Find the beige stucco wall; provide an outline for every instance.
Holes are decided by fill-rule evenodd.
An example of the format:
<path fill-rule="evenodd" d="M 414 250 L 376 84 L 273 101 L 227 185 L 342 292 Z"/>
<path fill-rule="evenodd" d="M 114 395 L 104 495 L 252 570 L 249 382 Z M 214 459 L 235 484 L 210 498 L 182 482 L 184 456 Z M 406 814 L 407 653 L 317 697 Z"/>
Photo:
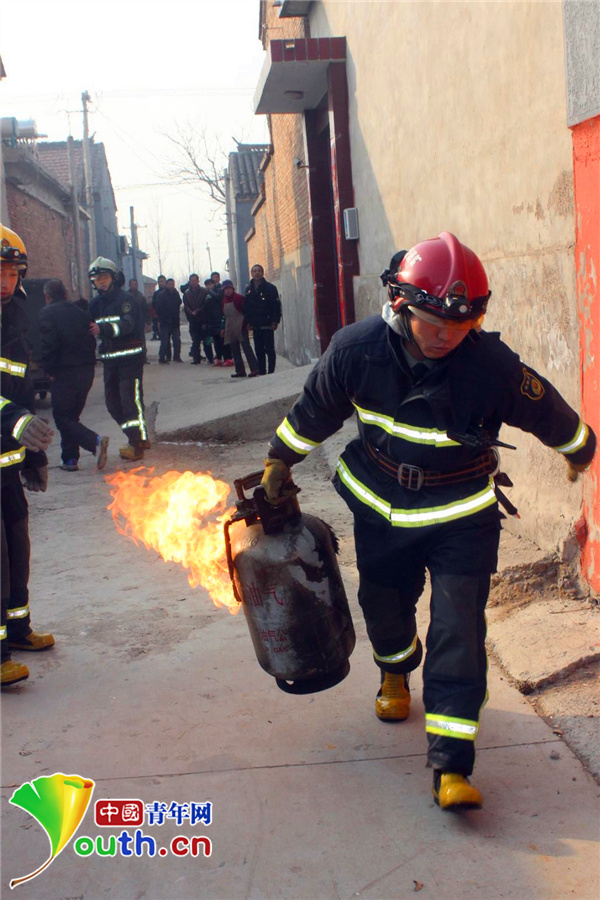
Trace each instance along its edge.
<path fill-rule="evenodd" d="M 311 36 L 347 36 L 353 181 L 360 220 L 360 276 L 355 283 L 357 318 L 378 311 L 384 296 L 377 276 L 395 250 L 448 229 L 479 254 L 487 269 L 493 296 L 485 328 L 501 331 L 505 340 L 531 365 L 547 376 L 577 409 L 580 393 L 573 253 L 574 235 L 571 134 L 566 126 L 562 6 L 559 2 L 395 2 L 326 0 L 310 6 Z M 504 439 L 518 445 L 518 452 L 505 451 L 505 467 L 516 483 L 511 495 L 521 506 L 523 519 L 515 524 L 547 550 L 562 543 L 580 510 L 581 487 L 566 484 L 563 459 L 525 434 L 505 429 Z"/>

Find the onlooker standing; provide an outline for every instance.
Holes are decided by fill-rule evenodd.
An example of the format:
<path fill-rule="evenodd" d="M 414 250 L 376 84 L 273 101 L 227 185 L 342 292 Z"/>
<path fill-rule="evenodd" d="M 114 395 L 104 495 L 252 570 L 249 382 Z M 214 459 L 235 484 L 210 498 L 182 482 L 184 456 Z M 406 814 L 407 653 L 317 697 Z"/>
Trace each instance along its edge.
<path fill-rule="evenodd" d="M 83 448 L 97 457 L 97 469 L 103 469 L 106 463 L 109 437 L 102 437 L 82 424 L 79 420 L 94 379 L 96 343 L 94 338 L 89 332 L 90 314 L 68 300 L 65 286 L 60 279 L 52 279 L 45 284 L 43 289 L 46 306 L 39 312 L 39 324 L 43 365 L 51 380 L 51 391 L 54 419 L 61 436 L 61 469 L 71 472 L 78 471 L 79 451 Z"/>
<path fill-rule="evenodd" d="M 198 365 L 201 361 L 200 341 L 206 337 L 205 324 L 204 304 L 208 293 L 205 287 L 200 287 L 198 275 L 194 273 L 189 276 L 189 285 L 184 294 L 183 299 L 184 309 L 189 325 L 190 336 L 192 343 L 191 348 L 192 364 Z M 208 349 L 205 342 L 205 350 L 208 360 L 212 363 L 212 348 L 209 357 Z"/>
<path fill-rule="evenodd" d="M 210 279 L 206 279 L 204 283 L 207 293 L 204 303 L 204 308 L 205 330 L 207 337 L 212 340 L 214 359 L 211 364 L 217 368 L 223 365 L 224 353 L 224 347 L 222 334 L 223 304 L 223 293 L 214 290 L 214 282 Z"/>
<path fill-rule="evenodd" d="M 136 299 L 142 311 L 144 323 L 144 336 L 143 334 L 144 347 L 143 358 L 144 364 L 148 364 L 146 340 L 146 326 L 152 321 L 148 302 L 146 297 L 138 288 L 138 280 L 134 278 L 129 280 L 129 295 Z"/>
<path fill-rule="evenodd" d="M 223 285 L 220 280 L 220 273 L 215 271 L 211 273 L 210 279 L 212 282 L 211 292 L 219 298 L 222 308 L 224 301 L 224 294 Z M 222 344 L 223 356 L 223 365 L 230 367 L 234 365 L 231 353 L 231 349 L 230 345 Z"/>
<path fill-rule="evenodd" d="M 157 279 L 157 288 L 152 297 L 150 304 L 150 313 L 152 321 L 152 341 L 160 340 L 158 315 L 154 306 L 154 301 L 160 291 L 166 287 L 166 277 L 160 274 Z"/>
<path fill-rule="evenodd" d="M 173 362 L 182 362 L 181 355 L 180 318 L 181 297 L 175 287 L 174 279 L 168 278 L 164 289 L 156 293 L 153 298 L 153 305 L 158 315 L 161 341 L 159 352 L 159 363 L 167 364 L 171 357 L 171 340 L 173 348 Z"/>
<path fill-rule="evenodd" d="M 278 326 L 281 319 L 281 304 L 277 288 L 265 280 L 263 266 L 256 264 L 251 268 L 251 279 L 245 291 L 245 315 L 248 326 L 252 328 L 254 343 L 260 374 L 267 374 L 267 361 L 269 375 L 275 371 L 276 357 L 274 342 L 274 333 Z"/>
<path fill-rule="evenodd" d="M 232 281 L 227 280 L 223 282 L 224 301 L 223 306 L 223 330 L 224 344 L 230 344 L 236 371 L 230 376 L 234 378 L 247 377 L 241 352 L 243 348 L 251 371 L 249 377 L 254 377 L 260 374 L 258 370 L 258 364 L 250 343 L 246 326 L 244 312 L 244 297 L 236 293 Z"/>

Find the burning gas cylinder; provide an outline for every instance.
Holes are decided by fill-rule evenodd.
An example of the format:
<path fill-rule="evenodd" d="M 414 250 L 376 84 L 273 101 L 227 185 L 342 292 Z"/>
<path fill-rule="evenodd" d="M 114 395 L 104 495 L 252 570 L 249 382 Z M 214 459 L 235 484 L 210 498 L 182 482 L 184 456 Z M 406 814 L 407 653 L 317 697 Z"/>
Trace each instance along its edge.
<path fill-rule="evenodd" d="M 225 539 L 229 569 L 235 597 L 242 605 L 258 661 L 262 668 L 276 679 L 277 685 L 288 693 L 311 693 L 331 687 L 343 680 L 350 670 L 349 658 L 355 646 L 355 635 L 350 611 L 336 558 L 339 543 L 332 529 L 319 518 L 301 513 L 297 499 L 298 488 L 293 484 L 285 501 L 279 506 L 270 505 L 260 484 L 262 471 L 234 481 L 237 496 L 236 511 L 225 524 Z M 245 493 L 255 487 L 252 498 Z"/>

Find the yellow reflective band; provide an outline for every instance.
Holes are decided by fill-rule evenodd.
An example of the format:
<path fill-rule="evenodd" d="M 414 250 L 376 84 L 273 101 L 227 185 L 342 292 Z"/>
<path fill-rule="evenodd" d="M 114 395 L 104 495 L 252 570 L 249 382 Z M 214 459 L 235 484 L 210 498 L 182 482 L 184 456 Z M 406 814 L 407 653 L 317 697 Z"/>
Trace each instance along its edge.
<path fill-rule="evenodd" d="M 17 464 L 25 459 L 26 448 L 22 447 L 17 450 L 5 453 L 0 455 L 0 468 L 2 468 Z"/>
<path fill-rule="evenodd" d="M 7 617 L 10 621 L 10 619 L 18 619 L 25 618 L 29 613 L 29 606 L 27 605 L 20 608 L 7 609 Z"/>
<path fill-rule="evenodd" d="M 115 323 L 111 323 L 112 325 L 113 330 L 114 334 L 114 337 L 118 337 L 120 333 L 120 328 L 119 324 Z"/>
<path fill-rule="evenodd" d="M 341 480 L 350 491 L 361 501 L 384 517 L 395 527 L 421 527 L 429 525 L 438 524 L 468 516 L 496 503 L 496 498 L 493 486 L 493 479 L 489 479 L 487 488 L 462 500 L 436 507 L 409 510 L 392 508 L 390 504 L 374 493 L 361 482 L 353 476 L 344 462 L 340 459 L 337 466 L 337 472 Z"/>
<path fill-rule="evenodd" d="M 10 400 L 2 397 L 1 399 L 0 397 L 0 410 L 4 408 L 4 406 L 5 406 L 11 402 Z"/>
<path fill-rule="evenodd" d="M 98 318 L 95 323 L 100 324 L 120 322 L 120 316 L 111 316 L 107 317 Z"/>
<path fill-rule="evenodd" d="M 122 423 L 120 427 L 124 430 L 128 428 L 135 427 L 139 427 L 140 423 L 138 419 L 134 420 L 130 420 L 123 423 Z"/>
<path fill-rule="evenodd" d="M 12 435 L 16 440 L 20 440 L 21 435 L 29 423 L 33 419 L 33 415 L 28 414 L 19 418 L 12 431 Z"/>
<path fill-rule="evenodd" d="M 319 446 L 321 442 L 316 442 L 301 436 L 296 432 L 286 418 L 277 429 L 276 434 L 286 445 L 299 454 L 306 455 Z"/>
<path fill-rule="evenodd" d="M 555 450 L 566 455 L 573 453 L 582 448 L 587 442 L 589 430 L 586 424 L 580 419 L 578 428 L 574 437 L 571 441 L 566 444 L 552 448 Z"/>
<path fill-rule="evenodd" d="M 412 655 L 416 651 L 418 638 L 416 634 L 412 643 L 408 648 L 392 655 L 386 656 L 382 656 L 378 654 L 373 649 L 373 654 L 376 660 L 386 663 L 395 663 L 400 662 Z"/>
<path fill-rule="evenodd" d="M 142 439 L 147 440 L 147 434 L 144 416 L 144 412 L 141 397 L 141 384 L 140 379 L 135 379 L 135 401 L 139 417 L 139 425 Z"/>
<path fill-rule="evenodd" d="M 140 347 L 121 351 L 119 351 L 99 354 L 101 359 L 107 359 L 125 356 L 141 353 L 143 352 L 143 347 Z"/>
<path fill-rule="evenodd" d="M 426 714 L 426 732 L 463 740 L 475 741 L 479 728 L 479 723 L 475 721 L 465 719 L 433 714 Z"/>
<path fill-rule="evenodd" d="M 6 639 L 7 635 L 7 627 L 8 626 L 4 625 L 0 627 L 0 640 L 5 639 Z"/>
<path fill-rule="evenodd" d="M 439 447 L 454 446 L 460 446 L 457 442 L 449 439 L 446 432 L 440 432 L 435 429 L 424 428 L 417 426 L 413 426 L 397 422 L 391 417 L 362 408 L 353 402 L 362 423 L 379 427 L 388 434 L 411 442 Z"/>
<path fill-rule="evenodd" d="M 19 377 L 25 377 L 27 367 L 26 363 L 15 362 L 5 358 L 0 358 L 0 371 L 5 372 L 11 375 Z"/>

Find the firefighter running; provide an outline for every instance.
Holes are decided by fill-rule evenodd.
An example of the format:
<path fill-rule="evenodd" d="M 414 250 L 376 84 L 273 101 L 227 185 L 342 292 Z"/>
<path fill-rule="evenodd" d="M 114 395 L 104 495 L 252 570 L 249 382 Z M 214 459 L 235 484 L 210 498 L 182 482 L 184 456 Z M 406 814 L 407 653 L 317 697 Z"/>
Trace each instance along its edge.
<path fill-rule="evenodd" d="M 121 289 L 124 283 L 124 275 L 110 259 L 99 257 L 90 265 L 89 276 L 97 291 L 91 302 L 90 313 L 94 321 L 90 325 L 90 333 L 101 338 L 100 355 L 104 364 L 104 383 L 106 407 L 109 413 L 126 435 L 129 443 L 120 449 L 120 457 L 127 461 L 135 461 L 144 459 L 144 451 L 150 448 L 146 427 L 143 398 L 144 315 L 137 301 Z"/>
<path fill-rule="evenodd" d="M 29 594 L 28 590 L 30 555 L 27 502 L 24 494 L 23 483 L 28 490 L 45 492 L 47 485 L 47 460 L 45 452 L 52 439 L 53 432 L 48 423 L 34 414 L 34 392 L 28 369 L 28 349 L 25 337 L 28 319 L 14 298 L 26 298 L 20 283 L 27 270 L 27 255 L 24 243 L 16 233 L 0 224 L 2 330 L 1 375 L 1 396 L 0 401 L 2 446 L 0 456 L 1 486 L 1 547 L 2 561 L 0 646 L 1 650 L 1 685 L 5 687 L 27 679 L 30 674 L 27 666 L 12 660 L 10 650 L 39 651 L 49 649 L 55 642 L 52 634 L 38 634 L 30 626 Z"/>
<path fill-rule="evenodd" d="M 498 436 L 502 423 L 521 428 L 564 456 L 571 482 L 592 463 L 596 436 L 546 379 L 531 369 L 495 334 L 480 330 L 491 293 L 484 268 L 477 256 L 449 232 L 397 253 L 381 278 L 389 293 L 381 314 L 340 329 L 307 380 L 304 391 L 273 436 L 262 482 L 271 503 L 282 502 L 292 465 L 299 463 L 356 412 L 360 436 L 349 443 L 338 461 L 334 485 L 353 513 L 360 602 L 382 683 L 375 701 L 376 716 L 385 721 L 405 721 L 410 711 L 409 676 L 421 663 L 424 650 L 416 629 L 416 605 L 424 587 L 426 569 L 431 577 L 431 615 L 423 674 L 428 763 L 434 771 L 433 796 L 442 809 L 481 808 L 482 794 L 471 782 L 481 710 L 487 698 L 485 609 L 492 573 L 496 570 L 501 518 L 498 499 L 514 512 L 496 483 L 508 483 L 499 473 Z"/>

